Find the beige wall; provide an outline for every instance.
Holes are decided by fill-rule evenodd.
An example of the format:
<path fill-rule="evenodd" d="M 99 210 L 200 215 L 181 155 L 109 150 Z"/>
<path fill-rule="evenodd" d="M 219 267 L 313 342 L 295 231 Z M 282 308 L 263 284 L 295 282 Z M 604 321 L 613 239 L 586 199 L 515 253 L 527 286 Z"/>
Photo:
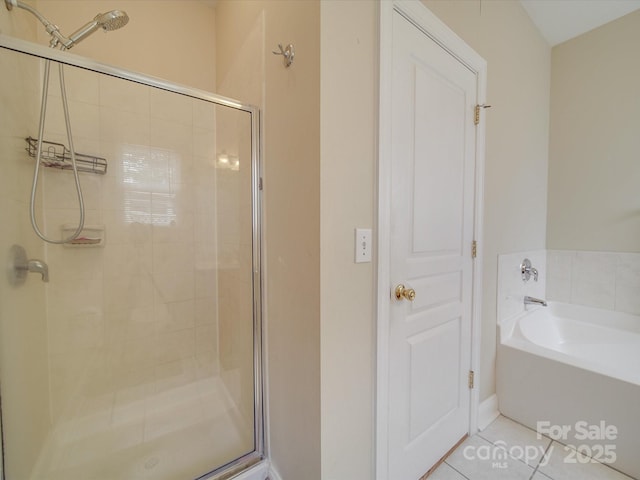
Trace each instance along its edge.
<path fill-rule="evenodd" d="M 497 254 L 545 248 L 549 109 L 550 49 L 518 1 L 501 1 L 481 2 L 477 0 L 426 0 L 426 5 L 488 62 L 487 99 L 492 108 L 487 111 L 484 228 L 484 237 L 481 241 L 484 252 L 483 304 L 482 313 L 480 389 L 480 399 L 484 400 L 495 392 Z"/>
<path fill-rule="evenodd" d="M 130 19 L 126 26 L 115 31 L 106 33 L 97 31 L 72 48 L 72 52 L 107 64 L 161 78 L 177 83 L 214 92 L 216 87 L 216 61 L 215 8 L 208 2 L 197 0 L 156 1 L 152 0 L 31 0 L 26 3 L 36 8 L 50 21 L 58 26 L 62 34 L 69 35 L 94 18 L 97 13 L 117 9 L 126 11 Z M 41 24 L 30 13 L 18 8 L 8 11 L 2 6 L 0 13 L 0 32 L 47 46 L 50 38 Z"/>
<path fill-rule="evenodd" d="M 216 77 L 217 93 L 234 98 L 240 99 L 244 102 L 264 108 L 265 82 L 265 55 L 267 51 L 265 44 L 265 19 L 264 2 L 256 1 L 236 2 L 229 0 L 221 0 L 216 5 L 216 22 L 215 29 L 217 50 L 216 51 Z"/>
<path fill-rule="evenodd" d="M 320 164 L 320 1 L 281 1 L 265 0 L 266 43 L 265 66 L 264 144 L 267 265 L 266 278 L 268 337 L 270 439 L 272 459 L 283 479 L 320 479 Z M 297 49 L 295 63 L 287 70 L 280 59 L 270 53 L 279 43 L 293 43 Z"/>
<path fill-rule="evenodd" d="M 265 290 L 266 296 L 265 322 L 267 336 L 270 440 L 271 460 L 283 479 L 293 478 L 320 479 L 320 302 L 319 164 L 320 60 L 319 1 L 229 1 L 217 2 L 218 84 L 220 93 L 259 105 L 263 112 L 264 172 L 264 219 L 266 246 Z M 272 54 L 278 43 L 293 43 L 296 50 L 295 63 L 286 69 L 281 58 Z"/>
<path fill-rule="evenodd" d="M 637 49 L 640 42 L 640 10 L 555 47 L 552 52 L 551 112 L 549 174 L 549 197 L 547 247 L 555 249 L 640 252 L 640 205 L 638 193 L 640 182 L 640 163 L 637 158 L 640 151 L 640 104 L 638 93 L 640 82 L 640 64 L 637 60 Z"/>
<path fill-rule="evenodd" d="M 215 92 L 215 10 L 204 2 L 193 0 L 167 1 L 137 0 L 84 0 L 80 2 L 72 0 L 40 0 L 34 3 L 43 15 L 58 26 L 63 34 L 67 36 L 94 18 L 97 13 L 115 9 L 125 10 L 130 18 L 129 23 L 121 29 L 105 34 L 99 30 L 73 48 L 71 52 L 90 57 L 104 63 L 166 79 L 176 83 Z M 48 36 L 43 28 L 38 28 L 38 41 L 42 44 L 48 44 Z M 20 15 L 30 15 L 21 10 Z"/>
<path fill-rule="evenodd" d="M 15 15 L 10 11 L 7 10 L 3 4 L 3 8 L 0 12 L 0 33 L 11 36 L 17 37 L 31 41 L 36 41 L 37 35 L 37 21 L 30 15 Z M 31 6 L 34 6 L 36 0 L 26 0 L 24 3 Z"/>
<path fill-rule="evenodd" d="M 324 1 L 321 7 L 321 244 L 322 331 L 321 336 L 322 368 L 322 478 L 329 480 L 366 480 L 373 479 L 375 354 L 374 263 L 355 264 L 353 260 L 354 227 L 372 228 L 374 221 L 374 195 L 377 134 L 377 110 L 378 6 L 372 1 L 353 0 L 340 2 Z"/>

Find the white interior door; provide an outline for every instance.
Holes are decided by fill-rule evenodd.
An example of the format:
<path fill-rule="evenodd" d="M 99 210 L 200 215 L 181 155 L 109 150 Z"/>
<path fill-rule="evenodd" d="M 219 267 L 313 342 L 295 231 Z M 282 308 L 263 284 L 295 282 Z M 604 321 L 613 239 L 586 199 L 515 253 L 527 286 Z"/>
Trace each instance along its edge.
<path fill-rule="evenodd" d="M 392 299 L 390 310 L 389 339 L 389 423 L 388 428 L 389 478 L 395 480 L 417 480 L 469 431 L 470 397 L 468 378 L 471 362 L 472 291 L 473 268 L 472 249 L 474 220 L 475 150 L 476 135 L 474 121 L 478 82 L 476 74 L 400 14 L 395 11 L 393 21 L 391 156 L 390 290 L 401 284 L 416 291 L 414 301 Z"/>

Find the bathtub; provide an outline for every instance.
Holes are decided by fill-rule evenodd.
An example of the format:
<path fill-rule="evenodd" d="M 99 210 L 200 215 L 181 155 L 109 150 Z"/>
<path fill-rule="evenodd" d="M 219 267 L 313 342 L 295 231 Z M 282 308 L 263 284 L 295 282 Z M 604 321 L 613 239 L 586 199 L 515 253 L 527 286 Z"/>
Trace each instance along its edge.
<path fill-rule="evenodd" d="M 635 478 L 640 478 L 640 317 L 624 313 L 553 302 L 547 307 L 529 307 L 528 311 L 500 323 L 497 368 L 497 394 L 501 413 L 533 429 L 549 435 L 562 443 L 581 447 L 595 458 Z"/>

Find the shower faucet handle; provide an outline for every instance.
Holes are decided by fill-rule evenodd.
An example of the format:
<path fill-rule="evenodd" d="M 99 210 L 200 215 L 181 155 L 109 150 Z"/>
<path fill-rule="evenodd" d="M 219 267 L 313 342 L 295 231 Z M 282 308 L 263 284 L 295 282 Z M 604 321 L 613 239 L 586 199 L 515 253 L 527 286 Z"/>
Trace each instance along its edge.
<path fill-rule="evenodd" d="M 40 273 L 43 282 L 49 282 L 49 273 L 48 266 L 44 261 L 37 259 L 27 259 L 26 252 L 24 248 L 18 245 L 13 245 L 10 250 L 9 257 L 9 283 L 13 286 L 19 286 L 25 283 L 28 273 Z"/>
<path fill-rule="evenodd" d="M 528 282 L 532 274 L 534 278 L 534 281 L 538 282 L 538 270 L 532 266 L 531 261 L 526 257 L 521 264 L 520 269 L 523 281 Z"/>

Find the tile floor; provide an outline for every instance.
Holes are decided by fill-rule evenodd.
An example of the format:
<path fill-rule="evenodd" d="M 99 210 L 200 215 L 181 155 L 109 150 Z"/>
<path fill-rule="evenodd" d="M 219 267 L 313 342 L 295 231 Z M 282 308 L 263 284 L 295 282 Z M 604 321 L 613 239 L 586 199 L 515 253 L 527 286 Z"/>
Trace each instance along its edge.
<path fill-rule="evenodd" d="M 568 463 L 564 461 L 568 454 L 564 450 L 565 446 L 546 437 L 539 439 L 536 432 L 501 415 L 484 430 L 476 435 L 465 440 L 429 478 L 429 480 L 599 480 L 633 480 L 632 478 L 597 462 L 580 463 Z M 508 455 L 507 451 L 514 454 L 514 458 Z"/>

